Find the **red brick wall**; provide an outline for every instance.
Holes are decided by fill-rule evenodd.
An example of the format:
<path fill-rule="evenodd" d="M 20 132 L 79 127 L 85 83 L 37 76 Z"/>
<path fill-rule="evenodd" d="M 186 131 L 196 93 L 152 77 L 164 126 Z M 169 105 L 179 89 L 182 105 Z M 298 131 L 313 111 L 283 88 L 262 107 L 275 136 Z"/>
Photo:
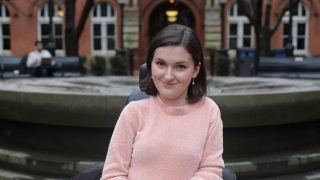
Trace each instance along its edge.
<path fill-rule="evenodd" d="M 19 0 L 8 3 L 8 1 L 0 1 L 8 8 L 11 15 L 11 51 L 12 55 L 22 55 L 33 49 L 33 43 L 37 38 L 37 13 L 38 9 L 44 1 L 40 0 L 31 1 Z M 148 28 L 149 16 L 154 8 L 161 3 L 168 0 L 159 0 L 155 1 L 151 0 L 139 0 L 140 29 L 139 42 L 140 47 L 136 51 L 135 59 L 143 59 L 147 49 L 149 40 L 147 34 L 149 29 Z M 319 47 L 320 37 L 317 32 L 320 32 L 320 1 L 302 0 L 302 1 L 308 9 L 310 13 L 309 17 L 308 46 L 310 55 L 320 55 L 320 49 Z M 204 42 L 204 30 L 203 26 L 204 22 L 204 12 L 205 0 L 180 0 L 180 2 L 185 4 L 192 12 L 195 18 L 195 23 L 196 31 L 202 43 Z M 90 16 L 81 35 L 79 48 L 80 55 L 90 54 L 91 50 L 91 46 L 90 41 L 91 37 L 90 28 Z M 281 36 L 282 34 L 281 25 L 280 27 L 272 38 L 272 48 L 278 48 L 282 46 Z M 95 0 L 96 3 L 103 1 L 109 2 L 114 6 L 116 14 L 120 12 L 120 7 L 117 3 L 117 0 Z M 80 12 L 86 0 L 77 0 L 77 22 L 80 17 Z M 276 13 L 279 8 L 283 5 L 284 1 L 273 1 L 273 13 Z M 118 18 L 117 24 L 120 24 L 120 18 Z M 235 0 L 230 0 L 229 3 L 231 3 Z M 64 7 L 62 3 L 61 5 L 64 10 Z M 117 39 L 120 40 L 120 35 Z"/>

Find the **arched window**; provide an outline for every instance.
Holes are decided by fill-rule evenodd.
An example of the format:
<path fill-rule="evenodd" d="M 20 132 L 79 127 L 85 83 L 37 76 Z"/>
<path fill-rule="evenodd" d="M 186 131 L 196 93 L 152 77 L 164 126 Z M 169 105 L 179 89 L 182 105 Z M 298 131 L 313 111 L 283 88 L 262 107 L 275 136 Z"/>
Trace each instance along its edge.
<path fill-rule="evenodd" d="M 228 45 L 229 49 L 235 49 L 241 47 L 247 47 L 249 48 L 253 46 L 253 29 L 250 24 L 248 18 L 244 15 L 243 11 L 237 4 L 233 4 L 229 10 L 228 23 Z"/>
<path fill-rule="evenodd" d="M 114 52 L 116 45 L 115 36 L 116 38 L 116 32 L 115 23 L 116 21 L 114 9 L 109 3 L 100 3 L 95 6 L 92 12 L 92 18 L 91 22 L 92 22 L 91 28 L 92 36 L 92 41 L 91 41 L 93 52 L 100 54 L 106 54 L 112 52 Z"/>
<path fill-rule="evenodd" d="M 2 4 L 0 4 L 0 53 L 5 53 L 5 54 L 9 53 L 10 49 L 11 49 L 10 40 L 10 34 L 11 36 L 10 29 L 10 17 L 8 9 Z"/>
<path fill-rule="evenodd" d="M 46 44 L 48 43 L 50 36 L 50 31 L 51 29 L 53 33 L 53 38 L 55 42 L 55 46 L 56 52 L 61 54 L 63 49 L 63 36 L 62 29 L 63 17 L 58 16 L 58 12 L 62 10 L 61 9 L 57 4 L 54 4 L 54 14 L 52 20 L 52 29 L 49 26 L 49 4 L 47 3 L 46 2 L 38 12 L 38 38 L 40 39 Z"/>
<path fill-rule="evenodd" d="M 289 18 L 290 12 L 286 13 L 282 20 L 283 22 L 283 48 L 284 46 L 285 48 L 289 41 L 289 37 L 290 29 L 292 30 L 292 44 L 293 45 L 295 50 L 295 54 L 302 54 L 306 53 L 307 47 L 307 42 L 308 22 L 308 12 L 302 3 L 300 3 L 293 9 L 292 24 L 292 29 L 291 28 L 289 22 Z"/>

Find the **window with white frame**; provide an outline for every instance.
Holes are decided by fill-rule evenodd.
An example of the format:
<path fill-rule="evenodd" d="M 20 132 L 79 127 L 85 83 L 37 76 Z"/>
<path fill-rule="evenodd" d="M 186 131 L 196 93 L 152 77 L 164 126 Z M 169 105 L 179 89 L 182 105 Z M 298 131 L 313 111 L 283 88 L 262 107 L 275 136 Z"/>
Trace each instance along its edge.
<path fill-rule="evenodd" d="M 228 45 L 229 49 L 234 49 L 243 47 L 247 47 L 249 48 L 253 46 L 253 29 L 250 24 L 248 19 L 244 14 L 242 9 L 235 3 L 236 4 L 233 4 L 229 10 L 228 23 Z"/>
<path fill-rule="evenodd" d="M 290 30 L 291 28 L 292 34 L 292 45 L 294 46 L 295 52 L 296 53 L 304 53 L 307 49 L 307 42 L 308 22 L 308 13 L 306 9 L 302 3 L 300 3 L 293 9 L 292 20 L 292 29 L 290 26 L 289 22 L 289 18 L 290 12 L 286 13 L 282 20 L 283 22 L 283 47 L 287 47 L 286 46 L 289 42 L 289 36 Z"/>
<path fill-rule="evenodd" d="M 10 17 L 9 12 L 5 5 L 1 4 L 0 5 L 0 53 L 9 53 L 10 49 L 11 49 L 10 38 Z"/>
<path fill-rule="evenodd" d="M 114 52 L 116 45 L 115 36 L 116 38 L 116 32 L 115 23 L 116 21 L 114 9 L 109 3 L 98 3 L 94 8 L 92 12 L 92 21 L 91 19 L 92 25 L 91 27 L 92 31 L 92 41 L 91 41 L 93 51 L 96 53 L 106 54 L 110 52 Z"/>
<path fill-rule="evenodd" d="M 63 47 L 63 36 L 62 29 L 63 17 L 59 16 L 58 13 L 62 9 L 56 4 L 54 4 L 54 12 L 52 20 L 52 27 L 50 27 L 49 22 L 50 21 L 49 16 L 49 5 L 50 4 L 46 3 L 39 9 L 38 14 L 38 33 L 39 31 L 38 37 L 46 44 L 48 43 L 50 36 L 50 31 L 52 30 L 53 37 L 55 44 L 55 48 L 58 52 L 62 53 Z"/>

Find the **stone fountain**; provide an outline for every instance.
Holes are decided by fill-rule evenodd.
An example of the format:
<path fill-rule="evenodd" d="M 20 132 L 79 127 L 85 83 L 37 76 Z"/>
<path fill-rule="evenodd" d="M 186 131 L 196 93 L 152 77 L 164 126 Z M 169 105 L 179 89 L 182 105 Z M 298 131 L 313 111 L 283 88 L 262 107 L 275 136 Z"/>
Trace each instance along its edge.
<path fill-rule="evenodd" d="M 108 76 L 104 77 L 92 77 L 37 79 L 19 79 L 15 78 L 0 81 L 0 167 L 16 172 L 16 176 L 27 179 L 34 174 L 40 177 L 52 177 L 69 178 L 93 164 L 104 160 L 113 128 L 121 111 L 125 105 L 126 98 L 131 92 L 139 90 L 137 77 L 119 77 Z M 311 171 L 320 167 L 320 148 L 319 144 L 320 132 L 320 80 L 308 80 L 265 78 L 208 77 L 208 95 L 220 106 L 224 125 L 224 155 L 226 166 L 236 171 L 238 178 L 253 178 L 275 176 Z"/>

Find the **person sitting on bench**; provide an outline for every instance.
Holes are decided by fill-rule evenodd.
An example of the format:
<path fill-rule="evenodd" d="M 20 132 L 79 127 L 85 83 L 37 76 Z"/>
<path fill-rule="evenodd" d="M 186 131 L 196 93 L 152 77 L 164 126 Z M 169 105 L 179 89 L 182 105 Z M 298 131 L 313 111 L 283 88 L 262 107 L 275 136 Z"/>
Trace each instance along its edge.
<path fill-rule="evenodd" d="M 52 59 L 52 56 L 49 51 L 43 48 L 43 44 L 41 41 L 37 40 L 34 44 L 36 49 L 28 54 L 27 64 L 26 62 L 27 68 L 28 68 L 34 69 L 31 72 L 32 75 L 36 77 L 51 76 L 53 76 L 53 74 L 57 67 L 55 66 L 57 66 Z"/>

